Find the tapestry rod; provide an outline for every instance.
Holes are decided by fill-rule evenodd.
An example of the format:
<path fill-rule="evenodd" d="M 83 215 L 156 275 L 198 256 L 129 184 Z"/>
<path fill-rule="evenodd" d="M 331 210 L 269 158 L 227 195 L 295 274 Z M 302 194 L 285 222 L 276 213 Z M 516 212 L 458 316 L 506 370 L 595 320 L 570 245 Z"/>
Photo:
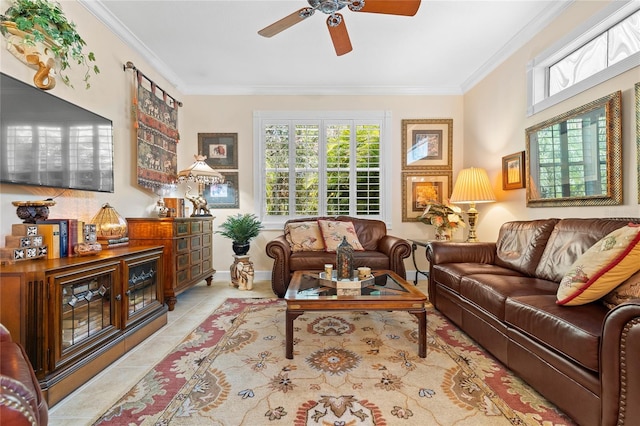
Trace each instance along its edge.
<path fill-rule="evenodd" d="M 123 71 L 130 69 L 139 73 L 147 80 L 158 89 L 160 90 L 175 102 L 178 107 L 182 107 L 183 103 L 182 102 L 177 100 L 173 97 L 170 95 L 143 73 L 138 69 L 136 67 L 131 61 L 127 61 L 123 66 Z"/>

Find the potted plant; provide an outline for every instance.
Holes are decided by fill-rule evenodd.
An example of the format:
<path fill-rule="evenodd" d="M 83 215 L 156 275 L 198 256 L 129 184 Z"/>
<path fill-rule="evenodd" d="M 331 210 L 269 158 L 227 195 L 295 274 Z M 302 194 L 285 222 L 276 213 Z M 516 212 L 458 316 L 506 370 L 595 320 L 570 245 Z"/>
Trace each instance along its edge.
<path fill-rule="evenodd" d="M 58 3 L 45 0 L 13 0 L 11 5 L 0 17 L 0 31 L 4 36 L 17 35 L 24 37 L 24 44 L 33 46 L 37 43 L 43 43 L 49 47 L 59 62 L 59 73 L 64 83 L 72 87 L 69 76 L 63 72 L 74 64 L 85 66 L 84 80 L 86 88 L 90 88 L 89 79 L 92 73 L 99 74 L 99 67 L 95 63 L 95 57 L 93 52 L 84 53 L 86 43 L 76 30 L 75 24 L 67 19 Z"/>
<path fill-rule="evenodd" d="M 245 214 L 238 214 L 233 216 L 229 216 L 220 226 L 221 230 L 215 232 L 232 240 L 232 246 L 233 250 L 236 255 L 246 255 L 250 247 L 250 241 L 259 235 L 260 230 L 263 229 L 263 225 L 256 215 L 247 213 Z"/>

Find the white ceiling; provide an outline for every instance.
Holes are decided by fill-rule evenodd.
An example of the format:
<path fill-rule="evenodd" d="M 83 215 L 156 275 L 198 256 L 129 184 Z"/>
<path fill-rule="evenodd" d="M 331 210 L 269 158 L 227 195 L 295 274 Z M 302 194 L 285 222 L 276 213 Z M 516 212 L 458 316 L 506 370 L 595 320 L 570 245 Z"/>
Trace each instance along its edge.
<path fill-rule="evenodd" d="M 271 38 L 260 37 L 257 31 L 307 5 L 306 0 L 80 0 L 86 7 L 129 45 L 133 47 L 182 93 L 189 94 L 462 94 L 541 30 L 571 2 L 555 0 L 473 0 L 423 1 L 416 15 L 411 17 L 352 12 L 346 8 L 342 11 L 354 50 L 340 57 L 336 56 L 325 22 L 326 16 L 320 12 Z"/>

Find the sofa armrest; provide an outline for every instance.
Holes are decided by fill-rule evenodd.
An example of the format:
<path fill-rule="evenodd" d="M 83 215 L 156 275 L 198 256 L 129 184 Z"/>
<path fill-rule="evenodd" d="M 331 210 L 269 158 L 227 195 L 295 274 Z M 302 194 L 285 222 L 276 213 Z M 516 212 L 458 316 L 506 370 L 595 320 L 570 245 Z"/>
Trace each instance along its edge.
<path fill-rule="evenodd" d="M 266 244 L 266 252 L 268 256 L 274 259 L 274 262 L 272 272 L 272 289 L 278 297 L 284 297 L 291 278 L 290 272 L 289 259 L 291 255 L 291 250 L 289 242 L 286 239 L 284 235 L 280 235 Z"/>
<path fill-rule="evenodd" d="M 477 263 L 494 264 L 496 256 L 496 243 L 490 242 L 475 243 L 457 242 L 447 242 L 433 241 L 428 243 L 426 250 L 426 256 L 431 266 L 436 264 L 449 263 Z"/>
<path fill-rule="evenodd" d="M 404 263 L 404 259 L 410 256 L 411 252 L 411 245 L 404 239 L 387 234 L 378 240 L 377 251 L 383 253 L 388 256 L 390 269 L 403 278 L 406 279 L 406 271 Z"/>
<path fill-rule="evenodd" d="M 610 311 L 605 318 L 600 349 L 600 357 L 602 413 L 601 425 L 624 425 L 631 424 L 640 418 L 640 405 L 636 402 L 640 400 L 640 364 L 637 357 L 640 352 L 640 298 L 621 304 Z"/>

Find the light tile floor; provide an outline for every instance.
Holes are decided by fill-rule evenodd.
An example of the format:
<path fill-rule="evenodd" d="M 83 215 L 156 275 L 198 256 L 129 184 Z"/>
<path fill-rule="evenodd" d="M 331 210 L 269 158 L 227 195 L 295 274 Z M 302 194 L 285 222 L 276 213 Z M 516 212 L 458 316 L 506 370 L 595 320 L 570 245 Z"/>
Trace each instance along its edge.
<path fill-rule="evenodd" d="M 49 409 L 49 424 L 53 426 L 78 426 L 91 425 L 101 415 L 118 401 L 121 396 L 128 391 L 155 365 L 160 361 L 225 300 L 231 297 L 275 297 L 269 281 L 257 281 L 251 291 L 242 291 L 230 286 L 228 281 L 214 281 L 210 288 L 203 282 L 178 296 L 178 301 L 173 311 L 168 312 L 168 324 L 147 339 L 57 404 Z M 420 280 L 417 287 L 426 294 L 427 280 Z"/>
<path fill-rule="evenodd" d="M 256 282 L 252 291 L 242 291 L 230 286 L 228 281 L 214 281 L 210 287 L 203 282 L 178 296 L 178 300 L 173 311 L 168 312 L 168 324 L 159 330 L 143 342 L 50 409 L 49 414 L 49 424 L 53 426 L 70 426 L 91 425 L 97 418 L 118 401 L 120 397 L 132 387 L 156 364 L 160 361 L 225 300 L 231 297 L 275 297 L 269 282 L 265 281 Z"/>

